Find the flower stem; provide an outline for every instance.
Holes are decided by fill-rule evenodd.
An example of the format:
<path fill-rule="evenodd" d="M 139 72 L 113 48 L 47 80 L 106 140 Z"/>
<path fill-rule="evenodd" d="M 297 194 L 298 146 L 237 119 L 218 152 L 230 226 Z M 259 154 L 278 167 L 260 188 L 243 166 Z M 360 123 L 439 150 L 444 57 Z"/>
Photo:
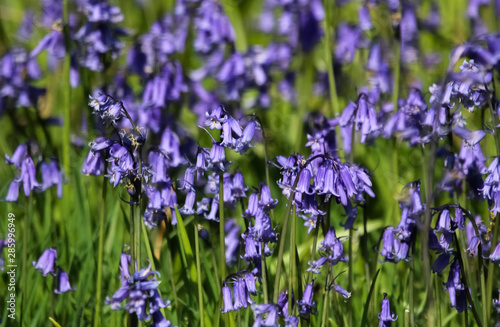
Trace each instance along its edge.
<path fill-rule="evenodd" d="M 66 176 L 70 176 L 70 121 L 71 97 L 70 72 L 70 34 L 69 27 L 69 0 L 63 0 L 63 29 L 65 48 L 65 56 L 63 73 L 64 75 L 63 80 L 65 80 L 65 89 L 63 93 L 64 97 L 63 114 L 63 138 L 62 142 L 63 150 L 62 148 L 63 166 L 64 172 Z"/>
<path fill-rule="evenodd" d="M 349 237 L 348 244 L 349 242 L 348 259 L 348 287 L 349 291 L 353 291 L 353 228 L 349 229 Z M 353 325 L 353 318 L 354 320 L 353 314 L 352 301 L 349 301 L 348 326 L 352 327 Z"/>
<path fill-rule="evenodd" d="M 314 261 L 317 245 L 317 241 L 320 224 L 318 220 L 316 223 L 316 227 L 314 230 L 314 235 L 312 248 L 311 253 L 311 261 Z M 307 281 L 308 284 L 311 283 L 313 276 L 313 272 L 311 271 L 309 271 Z"/>
<path fill-rule="evenodd" d="M 481 327 L 483 326 L 483 324 L 477 312 L 477 310 L 470 291 L 465 272 L 462 258 L 463 254 L 456 234 L 452 235 L 454 236 L 455 243 L 457 250 L 457 257 L 459 261 L 460 269 L 461 270 L 462 282 L 464 285 L 464 290 L 466 294 L 467 299 L 471 307 L 471 310 L 475 319 L 477 325 Z"/>
<path fill-rule="evenodd" d="M 429 234 L 431 219 L 431 210 L 433 198 L 432 191 L 433 193 L 433 179 L 435 160 L 436 141 L 431 140 L 429 151 L 422 156 L 423 161 L 422 166 L 425 184 L 426 205 L 424 215 L 424 223 L 422 233 L 422 248 L 421 253 L 423 264 L 423 268 L 426 286 L 427 296 L 427 303 L 429 310 L 429 321 L 432 326 L 435 322 L 434 317 L 434 308 L 433 289 L 431 279 L 429 251 Z"/>
<path fill-rule="evenodd" d="M 436 298 L 435 305 L 436 315 L 437 327 L 441 327 L 442 325 L 441 312 L 440 308 L 441 296 L 441 292 L 439 280 L 437 276 L 434 276 L 434 283 Z"/>
<path fill-rule="evenodd" d="M 282 237 L 281 238 L 279 247 L 277 265 L 276 269 L 276 273 L 274 282 L 273 299 L 273 303 L 277 303 L 279 295 L 280 279 L 281 268 L 283 260 L 283 256 L 285 241 L 284 235 L 286 235 L 291 208 L 291 204 L 293 200 L 293 194 L 291 194 L 287 205 L 286 210 L 283 226 L 281 233 Z M 291 294 L 289 291 L 289 297 Z"/>
<path fill-rule="evenodd" d="M 33 194 L 30 194 L 27 198 L 27 207 L 26 211 L 24 228 L 23 232 L 22 255 L 22 276 L 21 274 L 22 282 L 22 301 L 21 322 L 21 326 L 23 325 L 23 321 L 27 321 L 24 318 L 27 311 L 26 305 L 27 301 L 28 291 L 28 275 L 27 271 L 28 263 L 28 255 L 29 251 L 28 246 L 28 241 L 30 237 L 30 225 L 32 221 L 33 211 Z"/>
<path fill-rule="evenodd" d="M 487 302 L 487 312 L 491 312 L 492 296 L 493 292 L 494 266 L 495 264 L 490 260 L 487 271 L 487 276 L 488 276 L 486 284 L 486 288 L 487 292 L 486 295 L 487 299 L 486 304 Z M 499 228 L 498 228 L 497 224 L 499 220 L 499 215 L 497 214 L 495 218 L 491 221 L 490 225 L 493 230 L 493 237 L 491 240 L 491 246 L 493 247 L 497 245 L 498 239 L 498 232 Z M 478 256 L 482 255 L 480 252 Z"/>
<path fill-rule="evenodd" d="M 150 261 L 151 265 L 153 271 L 156 271 L 156 266 L 155 266 L 153 254 L 149 240 L 145 224 L 144 224 L 142 220 L 141 225 L 141 226 L 143 237 L 144 242 L 149 261 Z M 165 318 L 165 313 L 164 308 L 160 308 L 160 311 Z M 161 298 L 163 297 L 159 288 L 157 290 L 160 297 Z"/>
<path fill-rule="evenodd" d="M 167 262 L 167 269 L 168 273 L 170 276 L 171 285 L 174 299 L 175 310 L 178 322 L 179 320 L 180 322 L 181 317 L 179 309 L 179 302 L 176 289 L 176 283 L 174 279 L 174 275 L 172 267 L 173 267 L 171 250 L 170 245 L 168 233 L 165 233 L 165 238 L 167 242 L 166 248 Z M 170 213 L 171 214 L 170 208 L 168 209 Z"/>
<path fill-rule="evenodd" d="M 328 265 L 328 271 L 326 276 L 325 291 L 323 304 L 322 319 L 321 318 L 322 324 L 321 322 L 321 327 L 326 327 L 327 325 L 327 315 L 329 300 L 329 294 L 330 292 L 328 288 L 328 278 L 330 277 L 331 271 L 331 267 L 332 266 Z"/>
<path fill-rule="evenodd" d="M 296 221 L 295 217 L 296 209 L 294 204 L 293 209 L 292 215 L 291 228 L 290 237 L 289 260 L 289 268 L 290 272 L 289 276 L 288 291 L 290 298 L 293 298 L 292 294 L 294 294 L 294 284 L 296 277 L 295 253 L 296 245 Z M 288 311 L 291 316 L 292 314 L 292 307 L 293 301 L 288 301 Z"/>
<path fill-rule="evenodd" d="M 415 251 L 415 242 L 414 240 L 412 241 L 411 254 L 410 266 L 409 279 L 409 306 L 410 326 L 413 327 L 415 326 L 414 301 L 414 273 Z"/>
<path fill-rule="evenodd" d="M 324 0 L 325 14 L 324 24 L 325 40 L 325 56 L 326 64 L 328 71 L 329 90 L 332 114 L 332 117 L 335 117 L 337 110 L 340 110 L 339 106 L 338 95 L 337 95 L 335 78 L 333 66 L 332 53 L 331 46 L 330 19 L 330 6 L 335 6 L 335 2 L 331 0 Z"/>
<path fill-rule="evenodd" d="M 102 280 L 102 266 L 103 256 L 104 234 L 104 222 L 107 216 L 106 209 L 106 205 L 107 183 L 106 178 L 103 178 L 102 189 L 102 200 L 103 205 L 99 221 L 99 232 L 98 255 L 97 270 L 96 293 L 96 301 L 94 317 L 94 327 L 99 327 L 101 323 L 100 311 L 101 309 L 101 302 Z"/>
<path fill-rule="evenodd" d="M 194 230 L 195 237 L 195 241 L 196 263 L 197 275 L 198 293 L 198 297 L 200 317 L 200 327 L 204 327 L 204 311 L 203 296 L 202 283 L 201 272 L 200 257 L 199 244 L 198 225 L 196 217 L 195 219 Z"/>
<path fill-rule="evenodd" d="M 224 195 L 223 186 L 224 188 L 223 179 L 223 173 L 222 170 L 219 174 L 219 221 L 220 253 L 220 275 L 223 280 L 226 276 L 225 247 L 225 236 L 224 205 Z"/>
<path fill-rule="evenodd" d="M 266 270 L 267 270 L 265 254 L 265 243 L 261 241 L 261 265 L 262 277 L 263 291 L 264 303 L 268 304 L 268 287 L 267 274 Z"/>

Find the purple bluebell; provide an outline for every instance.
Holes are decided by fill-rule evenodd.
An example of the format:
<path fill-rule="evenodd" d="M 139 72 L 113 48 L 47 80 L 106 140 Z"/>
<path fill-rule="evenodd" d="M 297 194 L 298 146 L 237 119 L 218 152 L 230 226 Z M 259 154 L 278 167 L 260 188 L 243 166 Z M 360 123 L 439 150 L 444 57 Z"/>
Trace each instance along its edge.
<path fill-rule="evenodd" d="M 138 270 L 130 276 L 128 273 L 128 267 L 130 262 L 125 254 L 122 254 L 120 265 L 122 284 L 119 290 L 115 292 L 111 298 L 107 296 L 105 303 L 111 306 L 112 310 L 126 309 L 130 314 L 135 313 L 140 321 L 148 320 L 159 310 L 168 306 L 170 302 L 161 298 L 157 289 L 160 283 L 156 278 L 160 275 L 157 271 L 152 271 L 151 266 Z M 126 304 L 122 307 L 121 302 L 128 300 Z"/>
<path fill-rule="evenodd" d="M 233 300 L 232 291 L 230 287 L 226 285 L 225 284 L 222 288 L 222 292 L 224 307 L 224 309 L 221 309 L 222 314 L 223 313 L 227 313 L 231 311 L 234 311 L 235 309 L 233 305 Z"/>
<path fill-rule="evenodd" d="M 351 295 L 351 293 L 347 291 L 341 286 L 337 284 L 335 284 L 333 288 L 334 290 L 346 299 L 349 299 Z"/>
<path fill-rule="evenodd" d="M 278 200 L 272 198 L 269 186 L 268 186 L 264 183 L 261 182 L 260 187 L 261 185 L 260 196 L 259 205 L 263 210 L 268 211 L 276 207 L 278 202 Z"/>
<path fill-rule="evenodd" d="M 302 296 L 302 300 L 298 301 L 297 300 L 297 305 L 301 306 L 300 307 L 299 309 L 299 313 L 303 315 L 314 314 L 313 309 L 315 305 L 315 303 L 313 300 L 313 293 L 314 279 L 311 283 L 306 285 Z"/>
<path fill-rule="evenodd" d="M 75 41 L 79 44 L 82 49 L 82 53 L 79 59 L 81 65 L 88 68 L 93 71 L 102 71 L 105 67 L 105 63 L 103 60 L 104 55 L 108 53 L 111 59 L 116 59 L 120 54 L 125 44 L 119 38 L 128 34 L 128 30 L 115 26 L 123 20 L 123 16 L 120 9 L 105 2 L 87 2 L 84 7 L 84 11 L 87 21 L 74 35 Z"/>
<path fill-rule="evenodd" d="M 33 265 L 38 271 L 42 273 L 44 277 L 48 274 L 55 274 L 56 271 L 55 266 L 55 262 L 57 258 L 57 253 L 55 248 L 50 248 L 45 250 L 37 262 L 33 261 Z"/>
<path fill-rule="evenodd" d="M 169 327 L 171 326 L 171 322 L 165 319 L 165 318 L 162 313 L 158 310 L 159 311 L 155 311 L 152 315 L 152 322 L 151 327 Z"/>
<path fill-rule="evenodd" d="M 58 162 L 54 160 L 51 160 L 50 164 L 43 162 L 40 169 L 42 176 L 42 191 L 54 185 L 58 186 L 57 187 L 57 195 L 60 199 L 62 196 L 62 188 L 63 176 L 59 166 Z"/>
<path fill-rule="evenodd" d="M 279 314 L 279 307 L 274 304 L 251 304 L 251 308 L 254 314 L 254 327 L 267 326 L 277 326 Z"/>
<path fill-rule="evenodd" d="M 60 294 L 76 290 L 77 289 L 70 286 L 68 274 L 59 267 L 58 267 L 56 287 L 54 290 L 55 295 L 56 294 Z"/>
<path fill-rule="evenodd" d="M 188 215 L 192 215 L 195 213 L 194 206 L 196 199 L 196 193 L 193 189 L 188 192 L 188 193 L 183 207 L 179 209 L 179 211 L 181 214 Z"/>
<path fill-rule="evenodd" d="M 318 259 L 319 260 L 313 261 L 308 261 L 309 267 L 306 271 L 310 271 L 315 274 L 319 274 L 320 273 L 319 271 L 324 264 L 326 263 L 328 258 L 324 256 L 323 256 Z"/>
<path fill-rule="evenodd" d="M 225 114 L 224 108 L 222 106 L 218 106 L 209 113 L 209 111 L 205 112 L 206 118 L 204 125 L 211 129 L 211 130 L 216 129 L 221 130 L 222 128 L 222 124 L 226 121 L 227 117 Z"/>
<path fill-rule="evenodd" d="M 440 276 L 441 276 L 443 271 L 448 265 L 450 261 L 450 256 L 449 252 L 443 252 L 443 253 L 439 255 L 437 259 L 434 262 L 431 268 L 432 271 Z"/>
<path fill-rule="evenodd" d="M 361 38 L 362 38 L 360 29 L 356 26 L 352 26 L 345 24 L 340 24 L 337 30 L 337 45 L 335 51 L 335 55 L 336 59 L 344 64 L 352 63 L 356 50 L 360 46 Z"/>
<path fill-rule="evenodd" d="M 219 219 L 217 215 L 218 213 L 219 201 L 218 197 L 214 197 L 211 202 L 210 209 L 209 213 L 204 215 L 204 217 L 208 220 L 219 221 Z"/>
<path fill-rule="evenodd" d="M 498 312 L 500 312 L 500 294 L 498 299 L 493 299 L 492 301 L 493 305 L 497 311 Z M 499 289 L 499 295 L 500 293 L 500 287 Z"/>
<path fill-rule="evenodd" d="M 447 290 L 448 290 L 451 304 L 451 307 L 456 309 L 459 313 L 466 309 L 466 298 L 465 291 L 466 291 L 464 286 L 461 282 L 460 266 L 458 260 L 454 260 L 454 261 L 451 265 L 447 282 L 443 284 Z"/>
<path fill-rule="evenodd" d="M 239 171 L 238 171 L 233 175 L 232 180 L 231 194 L 237 199 L 241 199 L 240 198 L 246 197 L 246 192 L 248 189 L 244 182 L 243 174 Z"/>
<path fill-rule="evenodd" d="M 393 253 L 395 240 L 394 239 L 394 228 L 393 226 L 389 226 L 385 228 L 382 238 L 382 249 L 379 253 L 381 254 L 384 259 L 384 261 L 394 262 L 395 258 L 394 254 Z"/>
<path fill-rule="evenodd" d="M 365 5 L 359 6 L 358 13 L 359 27 L 364 31 L 372 29 L 372 24 L 370 16 L 369 6 Z"/>
<path fill-rule="evenodd" d="M 397 320 L 398 316 L 393 313 L 390 308 L 390 303 L 388 299 L 387 300 L 387 295 L 388 294 L 384 293 L 384 299 L 382 300 L 382 304 L 381 311 L 378 315 L 379 321 L 379 326 L 382 327 L 390 327 L 392 322 Z"/>
<path fill-rule="evenodd" d="M 486 134 L 487 133 L 481 130 L 473 131 L 471 131 L 462 127 L 457 127 L 452 129 L 453 133 L 459 137 L 464 140 L 465 145 L 469 146 L 473 148 L 483 139 Z"/>
<path fill-rule="evenodd" d="M 418 44 L 418 30 L 417 19 L 414 6 L 407 2 L 403 2 L 402 15 L 400 23 L 401 49 L 401 58 L 404 63 L 410 63 L 415 62 L 418 58 L 419 53 Z"/>
<path fill-rule="evenodd" d="M 225 245 L 226 247 L 225 252 L 226 264 L 230 266 L 234 265 L 238 260 L 238 256 L 240 245 L 240 240 L 239 236 L 240 236 L 241 229 L 234 219 L 229 219 L 225 224 Z"/>
<path fill-rule="evenodd" d="M 496 263 L 500 263 L 500 243 L 498 243 L 495 247 L 493 251 L 491 253 L 489 257 L 486 258 L 490 260 L 490 261 Z"/>
<path fill-rule="evenodd" d="M 202 53 L 207 53 L 215 47 L 221 44 L 234 42 L 235 34 L 229 19 L 224 12 L 221 4 L 213 1 L 202 1 L 196 12 L 194 19 L 194 25 L 196 32 L 194 43 L 194 46 L 196 50 Z"/>

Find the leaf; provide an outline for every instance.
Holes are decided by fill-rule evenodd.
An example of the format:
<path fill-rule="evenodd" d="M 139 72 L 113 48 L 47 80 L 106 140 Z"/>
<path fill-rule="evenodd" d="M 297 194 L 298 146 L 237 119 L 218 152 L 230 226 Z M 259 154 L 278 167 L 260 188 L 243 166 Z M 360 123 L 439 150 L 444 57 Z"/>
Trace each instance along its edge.
<path fill-rule="evenodd" d="M 380 268 L 379 268 L 376 273 L 371 284 L 370 289 L 365 302 L 364 309 L 363 313 L 361 326 L 367 326 L 367 320 L 368 310 L 370 303 L 371 298 L 373 293 L 376 281 L 380 271 Z"/>
<path fill-rule="evenodd" d="M 179 213 L 177 205 L 175 205 L 175 210 L 177 221 L 177 227 L 180 244 L 181 250 L 185 257 L 187 267 L 190 271 L 191 279 L 194 283 L 197 283 L 197 276 L 193 253 L 187 233 L 181 214 Z"/>

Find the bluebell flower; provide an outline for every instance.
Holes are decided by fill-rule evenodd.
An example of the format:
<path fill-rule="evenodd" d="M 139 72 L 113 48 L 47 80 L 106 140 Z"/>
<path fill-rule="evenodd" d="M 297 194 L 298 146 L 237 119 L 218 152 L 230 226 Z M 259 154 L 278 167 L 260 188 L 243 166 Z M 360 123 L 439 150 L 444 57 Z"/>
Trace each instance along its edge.
<path fill-rule="evenodd" d="M 60 294 L 71 291 L 75 291 L 77 289 L 70 286 L 68 274 L 59 267 L 58 268 L 56 288 L 54 289 L 54 293 L 56 294 Z"/>
<path fill-rule="evenodd" d="M 460 282 L 461 278 L 460 273 L 460 266 L 458 260 L 454 260 L 454 261 L 451 265 L 447 282 L 443 284 L 447 290 L 448 290 L 451 304 L 451 307 L 456 309 L 459 313 L 466 309 L 466 296 L 465 292 L 466 292 L 464 285 Z"/>
<path fill-rule="evenodd" d="M 210 208 L 210 212 L 209 213 L 204 215 L 205 218 L 209 220 L 217 221 L 218 223 L 219 219 L 217 215 L 218 213 L 219 200 L 218 197 L 214 197 L 211 202 Z"/>
<path fill-rule="evenodd" d="M 238 256 L 240 245 L 240 240 L 239 236 L 240 236 L 241 229 L 234 219 L 231 219 L 226 222 L 224 227 L 225 231 L 225 245 L 226 247 L 225 252 L 226 264 L 230 266 L 234 265 L 238 260 Z"/>
<path fill-rule="evenodd" d="M 444 253 L 440 254 L 431 267 L 431 270 L 435 273 L 436 273 L 440 276 L 441 276 L 444 269 L 448 266 L 450 258 L 450 256 L 449 252 L 442 252 Z"/>
<path fill-rule="evenodd" d="M 499 299 L 493 299 L 492 301 L 493 305 L 497 311 L 498 312 L 500 312 L 500 296 L 499 294 Z M 499 292 L 500 294 L 500 290 L 499 288 Z"/>
<path fill-rule="evenodd" d="M 326 263 L 328 258 L 325 256 L 323 256 L 318 259 L 319 260 L 313 261 L 308 261 L 309 267 L 306 271 L 310 271 L 315 274 L 319 274 L 320 273 L 319 271 L 324 264 Z"/>
<path fill-rule="evenodd" d="M 341 286 L 337 284 L 335 284 L 333 288 L 334 290 L 346 299 L 349 299 L 351 295 L 351 293 L 347 291 Z"/>
<path fill-rule="evenodd" d="M 165 319 L 160 311 L 155 311 L 152 315 L 152 322 L 151 327 L 169 327 L 171 326 L 171 322 Z"/>
<path fill-rule="evenodd" d="M 188 192 L 188 193 L 183 207 L 179 209 L 179 211 L 181 214 L 188 215 L 192 215 L 196 212 L 195 211 L 193 207 L 196 199 L 196 193 L 193 189 Z"/>
<path fill-rule="evenodd" d="M 276 326 L 278 322 L 279 312 L 279 307 L 274 304 L 251 304 L 251 308 L 254 314 L 254 320 L 255 318 L 254 327 L 267 326 Z M 264 315 L 267 314 L 267 316 Z"/>
<path fill-rule="evenodd" d="M 40 169 L 42 176 L 42 191 L 54 185 L 58 186 L 57 187 L 57 194 L 58 198 L 62 198 L 62 187 L 63 177 L 58 162 L 52 159 L 50 164 L 43 162 Z"/>
<path fill-rule="evenodd" d="M 336 59 L 344 64 L 350 63 L 353 61 L 356 49 L 360 46 L 361 36 L 362 38 L 360 29 L 356 26 L 352 26 L 345 24 L 339 24 L 337 31 L 337 45 L 335 51 L 335 55 Z"/>
<path fill-rule="evenodd" d="M 33 265 L 38 271 L 42 273 L 44 277 L 48 274 L 55 274 L 55 262 L 57 258 L 57 253 L 55 248 L 50 248 L 45 250 L 37 262 L 33 261 Z"/>
<path fill-rule="evenodd" d="M 101 71 L 104 69 L 103 54 L 109 54 L 113 60 L 118 57 L 124 46 L 123 42 L 118 39 L 128 34 L 126 30 L 115 25 L 123 20 L 123 16 L 120 9 L 105 2 L 89 2 L 85 4 L 84 13 L 88 21 L 74 34 L 74 38 L 83 49 L 83 53 L 79 59 L 81 65 L 95 71 Z"/>
<path fill-rule="evenodd" d="M 196 36 L 194 42 L 194 46 L 196 50 L 202 53 L 207 53 L 219 44 L 230 43 L 234 41 L 235 37 L 234 31 L 229 19 L 224 12 L 221 4 L 211 1 L 202 1 L 196 13 L 194 20 L 194 26 L 196 30 Z"/>
<path fill-rule="evenodd" d="M 394 251 L 395 240 L 394 239 L 394 228 L 393 226 L 389 226 L 385 228 L 382 238 L 382 249 L 379 253 L 381 254 L 384 259 L 384 261 L 394 262 L 395 258 L 393 251 Z"/>
<path fill-rule="evenodd" d="M 378 315 L 379 321 L 379 326 L 382 327 L 390 327 L 392 322 L 397 320 L 398 316 L 391 312 L 389 299 L 388 301 L 387 296 L 387 295 L 388 294 L 384 293 L 384 299 L 382 300 L 382 304 L 381 311 Z"/>
<path fill-rule="evenodd" d="M 221 309 L 221 313 L 226 313 L 235 310 L 233 304 L 232 291 L 230 287 L 226 285 L 225 284 L 222 288 L 222 293 L 224 305 L 224 309 Z"/>
<path fill-rule="evenodd" d="M 315 303 L 313 300 L 313 293 L 314 279 L 311 283 L 306 285 L 303 293 L 302 300 L 298 301 L 297 300 L 297 305 L 299 305 L 300 306 L 299 313 L 303 315 L 314 314 L 313 309 L 315 305 Z"/>
<path fill-rule="evenodd" d="M 276 207 L 278 202 L 278 200 L 272 198 L 269 186 L 261 182 L 260 187 L 261 185 L 260 196 L 259 205 L 263 210 L 268 211 Z"/>
<path fill-rule="evenodd" d="M 111 298 L 107 297 L 105 303 L 111 306 L 112 310 L 126 309 L 130 313 L 135 313 L 140 321 L 149 320 L 153 314 L 153 321 L 155 312 L 159 312 L 160 309 L 168 306 L 171 303 L 161 298 L 157 289 L 160 282 L 155 278 L 161 275 L 156 271 L 151 271 L 151 266 L 141 269 L 130 275 L 128 272 L 130 262 L 126 254 L 122 254 L 120 266 L 121 274 L 122 284 L 119 290 L 115 292 Z M 163 320 L 157 315 L 156 317 L 157 323 Z M 128 301 L 122 308 L 121 303 L 126 300 Z"/>

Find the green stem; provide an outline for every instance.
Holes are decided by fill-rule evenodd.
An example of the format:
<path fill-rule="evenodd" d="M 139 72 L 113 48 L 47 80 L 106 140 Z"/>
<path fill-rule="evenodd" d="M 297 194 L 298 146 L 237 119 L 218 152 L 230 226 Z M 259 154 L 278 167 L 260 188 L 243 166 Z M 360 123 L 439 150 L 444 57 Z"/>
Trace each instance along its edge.
<path fill-rule="evenodd" d="M 409 280 L 409 306 L 410 326 L 413 327 L 415 326 L 415 320 L 414 299 L 414 272 L 415 250 L 415 241 L 412 242 L 411 255 L 410 265 Z"/>
<path fill-rule="evenodd" d="M 200 327 L 204 327 L 204 312 L 203 295 L 202 284 L 201 271 L 200 258 L 199 243 L 198 226 L 197 219 L 195 219 L 194 229 L 195 239 L 196 264 L 197 273 L 198 295 L 199 306 L 200 318 Z"/>
<path fill-rule="evenodd" d="M 294 287 L 293 287 L 296 277 L 295 253 L 296 251 L 296 221 L 295 216 L 296 210 L 294 205 L 292 209 L 293 210 L 292 215 L 291 228 L 290 237 L 289 260 L 289 268 L 290 270 L 288 286 L 288 293 L 291 299 L 294 292 Z M 293 301 L 288 301 L 288 311 L 291 316 L 293 314 L 292 307 Z"/>
<path fill-rule="evenodd" d="M 470 291 L 465 272 L 462 258 L 463 254 L 456 234 L 454 234 L 455 246 L 456 244 L 457 251 L 457 255 L 456 257 L 458 258 L 461 272 L 462 280 L 463 285 L 464 283 L 464 290 L 466 294 L 467 299 L 469 303 L 476 322 L 478 326 L 482 327 L 483 325 L 477 312 L 477 310 Z"/>
<path fill-rule="evenodd" d="M 328 289 L 328 285 L 325 285 L 325 291 L 323 305 L 322 320 L 321 327 L 326 327 L 327 325 L 327 319 L 328 313 L 327 315 L 328 310 L 329 298 L 330 291 Z M 328 278 L 330 274 L 331 270 L 331 266 L 328 266 L 328 271 L 326 279 L 328 283 Z"/>
<path fill-rule="evenodd" d="M 490 260 L 489 265 L 488 263 L 486 291 L 487 290 L 486 296 L 487 298 L 486 304 L 487 302 L 487 312 L 491 312 L 492 299 L 493 289 L 494 269 L 495 263 L 494 263 Z M 493 231 L 493 237 L 491 240 L 491 245 L 492 247 L 496 246 L 496 245 L 498 241 L 498 232 L 499 228 L 498 228 L 497 224 L 499 220 L 499 214 L 497 214 L 494 220 L 490 223 L 492 227 Z M 479 256 L 483 254 L 479 253 L 478 256 Z"/>
<path fill-rule="evenodd" d="M 242 16 L 237 4 L 235 0 L 225 0 L 221 2 L 228 17 L 234 29 L 236 35 L 235 38 L 235 46 L 237 50 L 242 54 L 246 52 L 248 47 L 246 37 Z"/>
<path fill-rule="evenodd" d="M 436 297 L 435 306 L 436 314 L 437 312 L 436 318 L 437 322 L 437 326 L 440 327 L 442 326 L 442 322 L 440 306 L 441 300 L 441 292 L 439 280 L 437 276 L 434 276 L 434 284 Z"/>
<path fill-rule="evenodd" d="M 167 265 L 167 269 L 168 273 L 170 276 L 171 285 L 174 299 L 174 303 L 177 317 L 177 320 L 180 321 L 181 317 L 179 309 L 179 302 L 176 289 L 176 283 L 174 279 L 172 258 L 168 233 L 165 233 L 166 237 L 165 238 L 167 243 L 166 245 Z"/>
<path fill-rule="evenodd" d="M 423 267 L 427 294 L 427 303 L 429 310 L 429 320 L 431 324 L 435 324 L 434 315 L 434 308 L 433 289 L 431 279 L 429 252 L 429 234 L 431 219 L 431 210 L 433 198 L 433 180 L 435 157 L 436 141 L 432 140 L 430 146 L 427 156 L 422 156 L 423 161 L 422 166 L 425 183 L 425 187 L 426 205 L 424 215 L 424 224 L 422 232 L 422 250 L 421 254 L 423 263 Z"/>
<path fill-rule="evenodd" d="M 146 249 L 149 261 L 150 261 L 152 270 L 156 272 L 156 266 L 154 260 L 153 252 L 152 251 L 151 246 L 145 224 L 144 224 L 142 220 L 141 226 L 143 237 L 144 242 Z M 165 318 L 165 313 L 164 308 L 160 308 L 160 311 Z M 160 298 L 162 298 L 161 292 L 159 288 L 157 290 L 159 294 Z"/>
<path fill-rule="evenodd" d="M 268 291 L 267 274 L 266 270 L 267 270 L 265 255 L 265 244 L 263 241 L 261 244 L 261 265 L 262 277 L 263 291 L 264 303 L 268 304 Z"/>
<path fill-rule="evenodd" d="M 340 111 L 335 79 L 332 56 L 331 43 L 330 18 L 330 6 L 335 6 L 335 2 L 332 0 L 324 0 L 325 14 L 324 24 L 325 40 L 325 56 L 326 64 L 328 71 L 328 76 L 330 96 L 331 107 L 332 113 L 332 117 L 335 117 L 336 113 Z"/>
<path fill-rule="evenodd" d="M 278 303 L 279 293 L 281 268 L 283 261 L 283 256 L 285 241 L 284 235 L 286 235 L 291 208 L 291 204 L 293 200 L 293 193 L 292 193 L 287 204 L 285 216 L 283 224 L 283 228 L 281 232 L 282 237 L 280 239 L 280 243 L 279 247 L 277 264 L 274 284 L 273 297 L 273 303 Z M 289 292 L 289 296 L 291 296 L 291 292 Z"/>
<path fill-rule="evenodd" d="M 22 297 L 21 326 L 24 324 L 22 323 L 27 321 L 23 318 L 26 316 L 27 309 L 26 306 L 29 287 L 28 286 L 28 275 L 27 271 L 28 263 L 28 255 L 29 251 L 28 246 L 28 241 L 30 238 L 30 230 L 33 214 L 33 198 L 34 194 L 30 194 L 27 198 L 27 209 L 23 233 L 22 254 Z"/>
<path fill-rule="evenodd" d="M 487 292 L 485 295 L 487 299 L 486 301 L 487 305 L 487 312 L 491 312 L 492 298 L 493 292 L 494 264 L 490 259 L 488 266 L 487 282 L 486 286 Z M 498 239 L 498 228 L 497 224 L 499 220 L 500 214 L 497 214 L 495 218 L 492 217 L 492 222 L 491 220 L 490 225 L 493 230 L 493 237 L 491 241 L 491 246 L 496 246 Z M 500 119 L 496 114 L 490 97 L 488 97 L 488 102 L 490 110 L 490 114 L 495 127 L 500 124 Z M 500 132 L 497 128 L 494 132 L 494 137 L 497 155 L 500 156 Z M 495 80 L 493 77 L 493 93 L 496 94 L 496 89 Z"/>
<path fill-rule="evenodd" d="M 136 250 L 134 245 L 135 243 L 134 229 L 135 225 L 134 214 L 135 216 L 134 209 L 134 205 L 133 203 L 134 199 L 131 195 L 130 200 L 131 201 L 130 208 L 130 221 L 129 219 L 130 227 L 130 245 L 131 261 L 133 268 L 134 273 L 136 269 L 140 269 L 137 265 L 137 263 Z"/>
<path fill-rule="evenodd" d="M 223 173 L 222 170 L 219 174 L 219 230 L 220 252 L 220 276 L 223 280 L 226 276 L 225 248 L 225 236 L 224 205 L 224 199 L 223 186 L 224 188 L 223 179 Z"/>
<path fill-rule="evenodd" d="M 102 198 L 103 204 L 99 221 L 99 232 L 98 255 L 97 271 L 96 292 L 96 301 L 94 319 L 94 327 L 99 327 L 101 323 L 101 318 L 100 314 L 101 306 L 102 277 L 102 264 L 103 258 L 104 236 L 104 222 L 106 218 L 106 206 L 107 182 L 105 178 L 103 178 L 102 189 Z"/>
<path fill-rule="evenodd" d="M 70 117 L 71 97 L 70 72 L 70 52 L 69 17 L 69 0 L 63 0 L 63 29 L 66 53 L 65 57 L 63 73 L 64 75 L 63 80 L 65 80 L 65 89 L 63 93 L 64 98 L 63 113 L 63 138 L 62 142 L 63 147 L 62 152 L 64 173 L 68 176 L 70 176 Z"/>
<path fill-rule="evenodd" d="M 313 242 L 311 254 L 311 261 L 314 261 L 315 257 L 316 250 L 317 246 L 317 241 L 320 223 L 318 220 L 316 223 L 316 229 L 315 227 Z M 308 274 L 307 282 L 308 284 L 311 283 L 313 277 L 313 273 L 311 270 Z"/>
<path fill-rule="evenodd" d="M 349 237 L 348 244 L 349 242 L 348 259 L 348 287 L 349 291 L 353 292 L 353 228 L 349 229 Z M 349 309 L 348 322 L 348 326 L 352 327 L 353 325 L 353 318 L 354 320 L 353 314 L 352 301 L 349 301 Z"/>

